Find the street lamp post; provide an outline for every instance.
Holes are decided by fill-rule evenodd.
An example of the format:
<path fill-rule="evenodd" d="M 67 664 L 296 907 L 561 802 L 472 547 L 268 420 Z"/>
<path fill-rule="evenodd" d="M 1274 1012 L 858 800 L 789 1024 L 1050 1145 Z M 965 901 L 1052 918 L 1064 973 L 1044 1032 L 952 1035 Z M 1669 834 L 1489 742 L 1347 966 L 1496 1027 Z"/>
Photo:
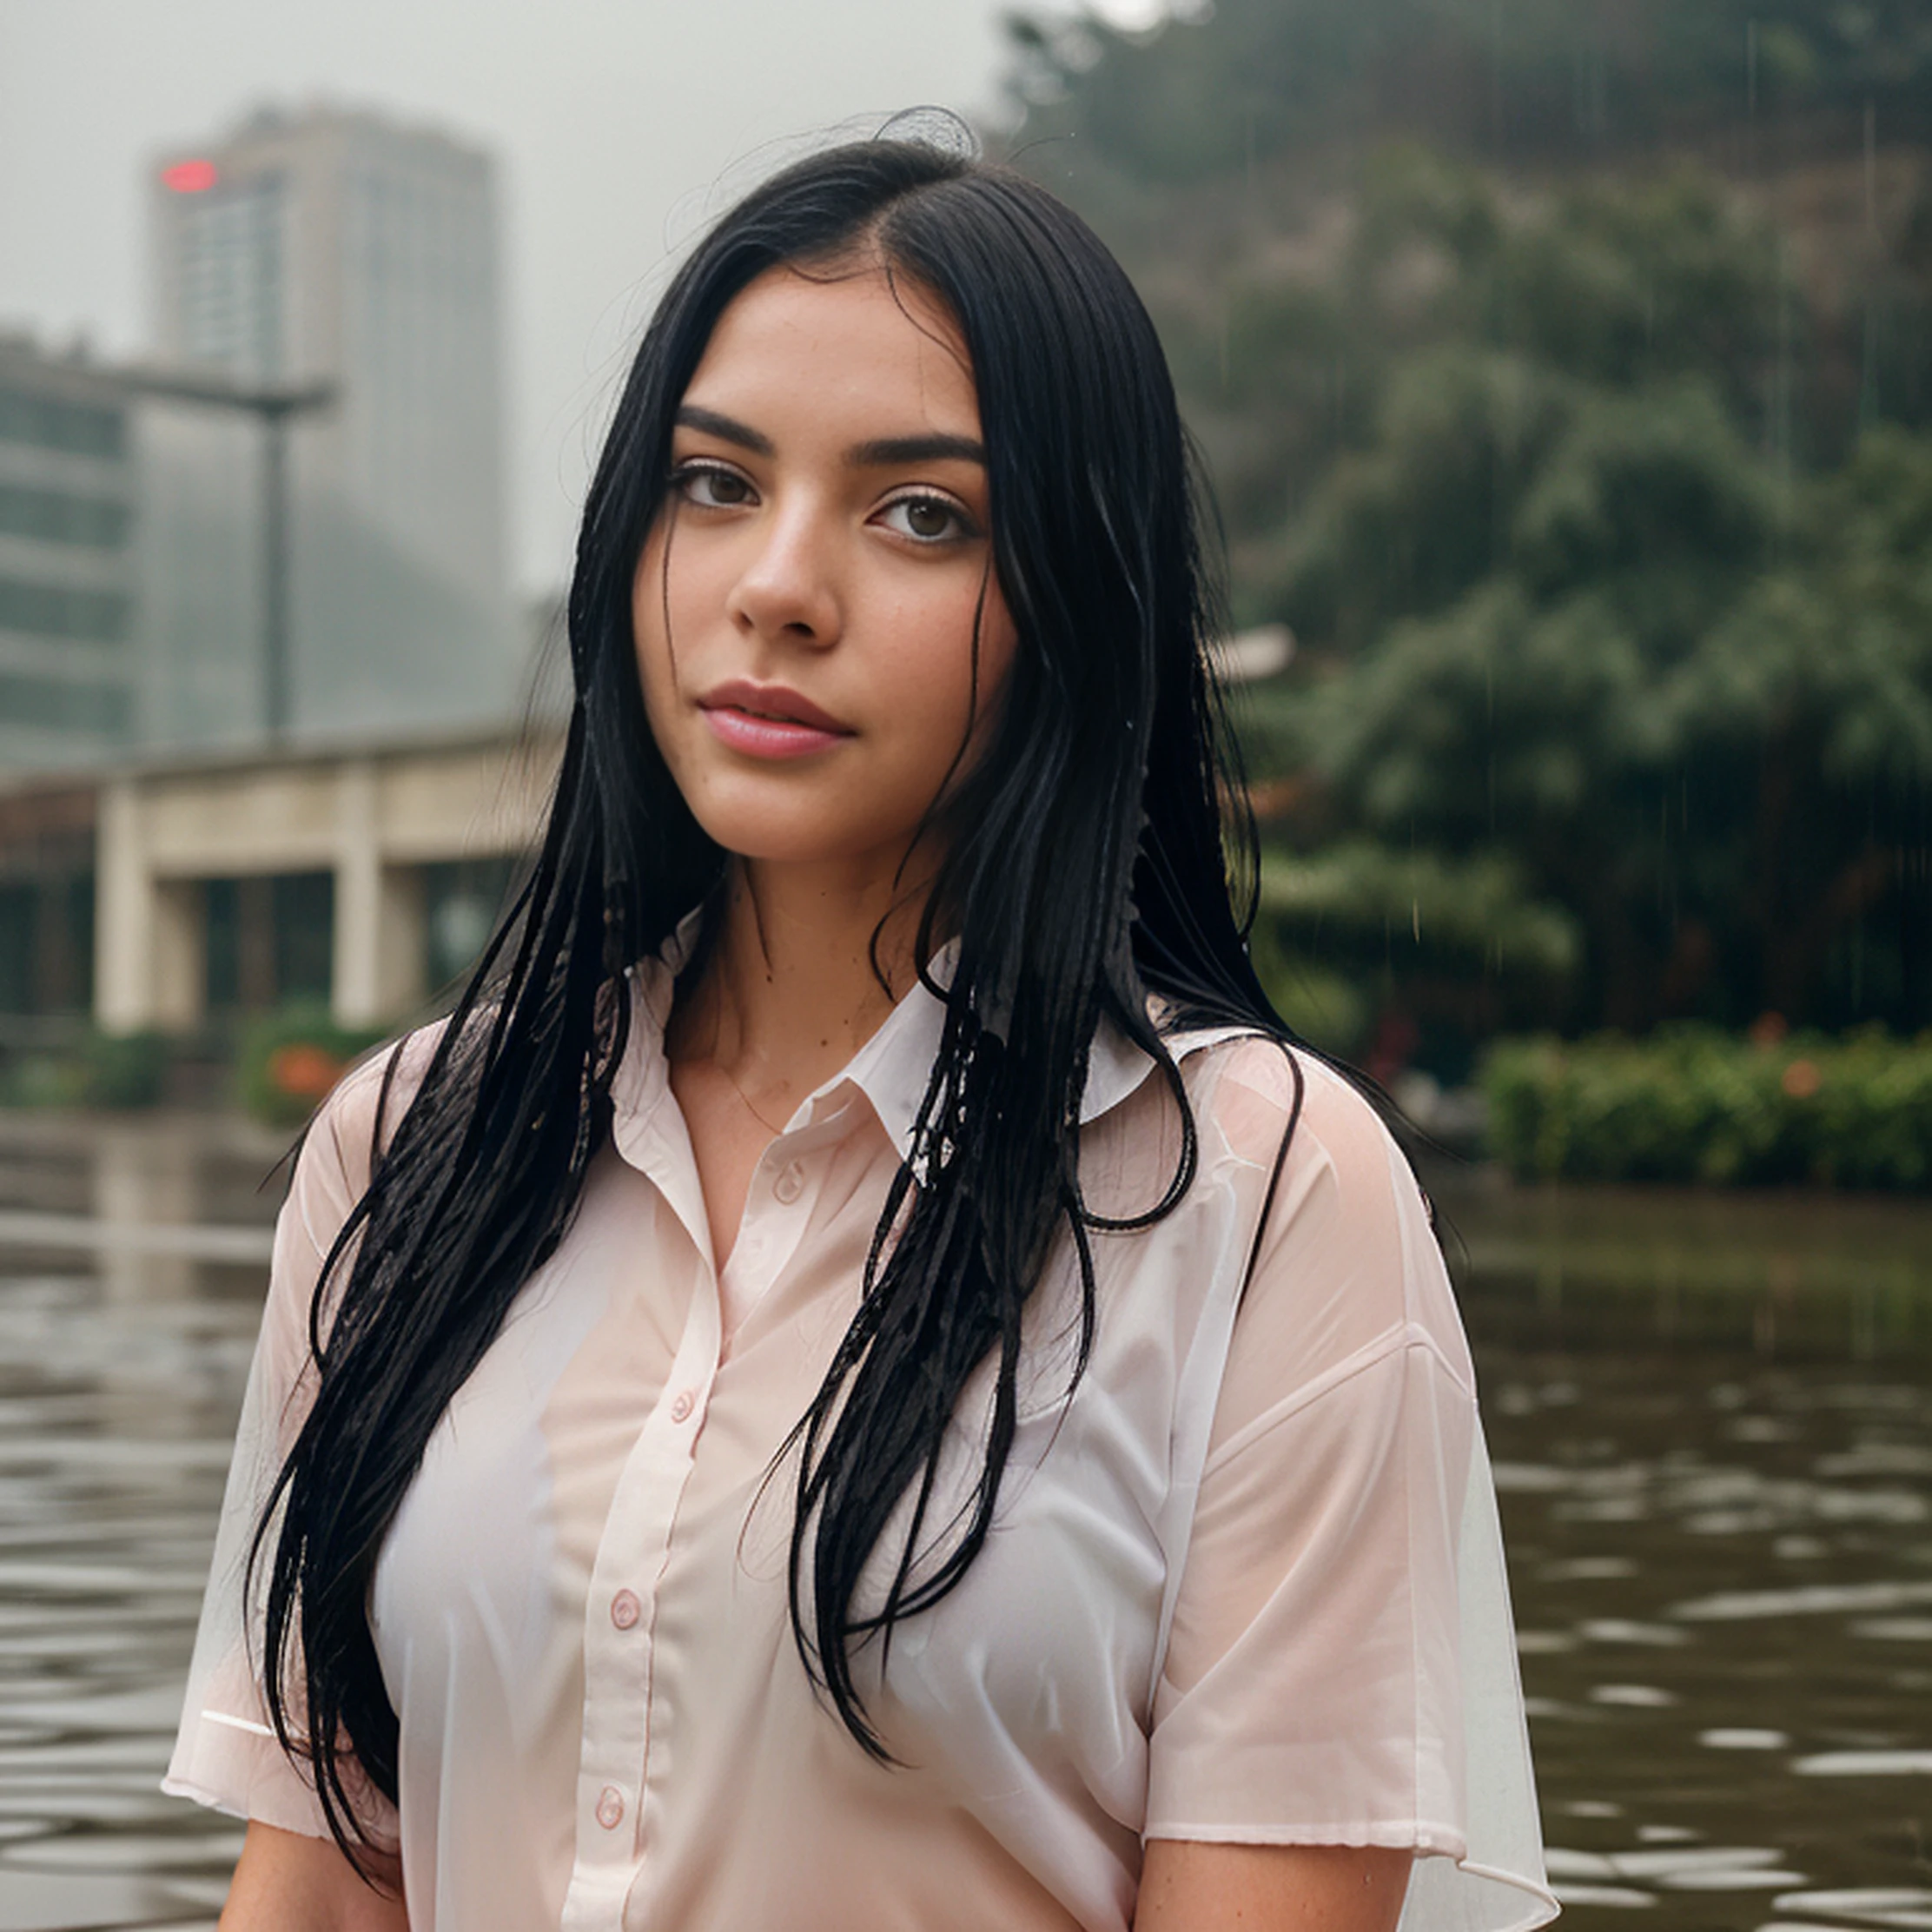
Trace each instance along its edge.
<path fill-rule="evenodd" d="M 216 374 L 137 366 L 118 372 L 122 384 L 135 393 L 189 404 L 246 412 L 255 416 L 262 428 L 261 513 L 261 559 L 262 585 L 261 656 L 263 733 L 270 744 L 278 744 L 287 737 L 293 721 L 293 675 L 289 600 L 290 526 L 288 466 L 288 427 L 292 418 L 327 407 L 337 399 L 338 386 L 325 380 L 294 385 L 248 385 L 232 381 Z"/>

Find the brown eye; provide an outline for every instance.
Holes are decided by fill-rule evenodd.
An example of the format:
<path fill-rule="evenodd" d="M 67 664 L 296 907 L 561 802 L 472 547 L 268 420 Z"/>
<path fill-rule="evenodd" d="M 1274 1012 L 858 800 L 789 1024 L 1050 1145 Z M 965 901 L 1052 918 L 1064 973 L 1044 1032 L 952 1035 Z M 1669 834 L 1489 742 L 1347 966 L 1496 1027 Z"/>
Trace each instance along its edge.
<path fill-rule="evenodd" d="M 709 465 L 691 465 L 674 473 L 673 485 L 685 500 L 700 507 L 739 507 L 756 500 L 750 481 L 733 470 Z"/>
<path fill-rule="evenodd" d="M 978 534 L 963 511 L 950 500 L 935 496 L 910 496 L 898 499 L 887 506 L 883 514 L 888 527 L 926 545 L 951 542 Z"/>

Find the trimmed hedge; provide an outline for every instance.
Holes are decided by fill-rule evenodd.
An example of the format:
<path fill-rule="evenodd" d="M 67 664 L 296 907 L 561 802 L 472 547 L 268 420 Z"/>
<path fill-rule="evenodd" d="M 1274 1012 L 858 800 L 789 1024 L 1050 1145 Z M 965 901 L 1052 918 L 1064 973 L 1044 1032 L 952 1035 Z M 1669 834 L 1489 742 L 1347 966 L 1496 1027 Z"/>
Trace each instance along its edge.
<path fill-rule="evenodd" d="M 1707 1027 L 1684 1025 L 1638 1040 L 1604 1035 L 1571 1043 L 1544 1037 L 1497 1042 L 1485 1056 L 1480 1079 L 1488 1102 L 1490 1149 L 1521 1178 L 1769 1185 L 1792 1182 L 1852 1188 L 1923 1190 L 1932 1187 L 1932 1031 L 1907 1041 L 1873 1029 L 1839 1037 L 1797 1034 L 1759 1044 Z"/>

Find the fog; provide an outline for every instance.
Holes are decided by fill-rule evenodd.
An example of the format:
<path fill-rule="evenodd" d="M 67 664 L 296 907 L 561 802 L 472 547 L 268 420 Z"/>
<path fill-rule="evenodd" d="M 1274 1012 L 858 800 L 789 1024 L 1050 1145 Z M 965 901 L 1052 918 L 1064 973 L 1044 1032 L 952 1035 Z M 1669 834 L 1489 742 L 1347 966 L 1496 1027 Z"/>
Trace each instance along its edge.
<path fill-rule="evenodd" d="M 56 347 L 83 336 L 103 356 L 136 354 L 146 345 L 143 169 L 161 148 L 216 138 L 257 105 L 328 102 L 380 110 L 491 146 L 500 157 L 504 213 L 513 579 L 528 595 L 559 582 L 601 410 L 667 257 L 721 196 L 784 152 L 787 141 L 925 102 L 982 115 L 997 103 L 1002 0 L 887 4 L 882 0 L 720 0 L 704 5 L 621 0 L 337 0 L 325 10 L 303 0 L 0 0 L 0 330 L 28 330 Z"/>

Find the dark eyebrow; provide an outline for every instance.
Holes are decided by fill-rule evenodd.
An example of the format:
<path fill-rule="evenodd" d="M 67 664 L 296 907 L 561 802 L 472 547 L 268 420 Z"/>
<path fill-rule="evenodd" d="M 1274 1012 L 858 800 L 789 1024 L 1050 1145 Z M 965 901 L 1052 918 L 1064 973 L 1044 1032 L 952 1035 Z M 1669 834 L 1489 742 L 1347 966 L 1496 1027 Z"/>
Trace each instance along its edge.
<path fill-rule="evenodd" d="M 964 460 L 985 466 L 985 447 L 978 440 L 957 434 L 936 433 L 883 439 L 857 445 L 848 452 L 846 460 L 854 468 L 884 467 L 938 460 Z"/>
<path fill-rule="evenodd" d="M 761 433 L 726 415 L 697 406 L 686 404 L 680 406 L 676 419 L 678 425 L 720 438 L 759 455 L 771 456 L 776 452 L 771 440 Z"/>
<path fill-rule="evenodd" d="M 857 445 L 847 452 L 846 462 L 854 468 L 888 467 L 938 460 L 964 460 L 985 466 L 985 446 L 978 439 L 947 433 L 878 439 Z M 729 416 L 688 402 L 679 407 L 676 420 L 678 425 L 715 436 L 764 457 L 775 454 L 775 446 L 765 434 Z"/>

